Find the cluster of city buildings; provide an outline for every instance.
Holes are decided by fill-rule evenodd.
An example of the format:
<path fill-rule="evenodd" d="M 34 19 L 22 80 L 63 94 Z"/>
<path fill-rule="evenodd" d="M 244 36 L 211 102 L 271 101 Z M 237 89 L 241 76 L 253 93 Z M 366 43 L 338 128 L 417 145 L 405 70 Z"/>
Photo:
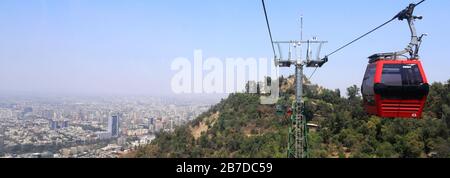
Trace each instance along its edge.
<path fill-rule="evenodd" d="M 0 101 L 0 157 L 117 157 L 126 152 L 137 147 L 150 143 L 156 132 L 172 132 L 177 126 L 185 124 L 210 108 L 208 104 L 188 104 L 169 103 L 165 100 L 152 99 L 144 100 L 138 100 L 130 98 L 98 99 L 84 99 L 60 98 L 58 99 L 9 99 Z"/>

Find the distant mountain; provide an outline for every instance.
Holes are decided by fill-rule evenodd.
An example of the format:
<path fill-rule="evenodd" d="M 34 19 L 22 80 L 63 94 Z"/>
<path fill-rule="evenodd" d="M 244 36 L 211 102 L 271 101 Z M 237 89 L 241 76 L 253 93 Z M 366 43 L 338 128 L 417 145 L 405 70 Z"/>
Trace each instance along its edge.
<path fill-rule="evenodd" d="M 360 89 L 356 86 L 348 87 L 346 97 L 341 96 L 340 90 L 331 90 L 312 84 L 305 80 L 305 99 L 306 109 L 305 114 L 309 122 L 320 126 L 315 129 L 310 129 L 309 137 L 310 153 L 311 157 L 428 157 L 450 157 L 450 141 L 449 137 L 450 125 L 450 79 L 446 84 L 434 83 L 431 87 L 428 103 L 422 120 L 384 119 L 368 115 L 363 111 L 362 100 L 359 94 Z M 236 93 L 229 96 L 187 125 L 175 129 L 174 133 L 160 133 L 152 143 L 131 153 L 126 157 L 209 157 L 242 158 L 251 157 L 264 158 L 268 157 L 282 158 L 286 157 L 289 119 L 283 115 L 276 115 L 275 105 L 259 105 L 259 96 L 255 94 Z M 282 95 L 278 104 L 289 106 L 294 98 L 294 80 L 292 76 L 286 79 L 281 78 Z"/>

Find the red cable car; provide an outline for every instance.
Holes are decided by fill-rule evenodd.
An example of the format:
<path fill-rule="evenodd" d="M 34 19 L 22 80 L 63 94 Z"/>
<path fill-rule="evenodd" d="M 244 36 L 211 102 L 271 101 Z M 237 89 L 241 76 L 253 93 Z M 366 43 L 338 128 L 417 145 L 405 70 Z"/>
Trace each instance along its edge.
<path fill-rule="evenodd" d="M 424 107 L 429 90 L 429 85 L 424 71 L 420 61 L 418 60 L 386 60 L 378 56 L 371 56 L 378 59 L 368 65 L 362 86 L 362 92 L 366 111 L 371 114 L 386 118 L 420 118 Z"/>
<path fill-rule="evenodd" d="M 395 18 L 402 20 L 407 19 L 412 35 L 411 42 L 405 50 L 399 52 L 375 54 L 369 57 L 369 63 L 361 86 L 365 110 L 370 114 L 386 118 L 421 118 L 423 110 L 429 90 L 429 85 L 421 63 L 419 59 L 418 52 L 424 35 L 417 37 L 415 28 L 413 23 L 415 19 L 422 19 L 422 17 L 413 16 L 413 12 L 416 5 L 411 4 L 408 8 L 399 13 Z M 411 56 L 400 59 L 399 57 L 407 53 Z"/>

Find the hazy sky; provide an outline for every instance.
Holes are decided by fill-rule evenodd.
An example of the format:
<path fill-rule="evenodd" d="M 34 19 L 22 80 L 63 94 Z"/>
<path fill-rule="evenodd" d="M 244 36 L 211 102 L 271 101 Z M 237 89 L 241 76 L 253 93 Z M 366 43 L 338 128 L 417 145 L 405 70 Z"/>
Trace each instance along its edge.
<path fill-rule="evenodd" d="M 186 57 L 192 59 L 194 49 L 202 49 L 205 57 L 272 57 L 268 36 L 260 0 L 15 0 L 0 0 L 0 92 L 58 93 L 73 94 L 130 94 L 171 95 L 170 80 L 175 72 L 170 69 L 171 61 L 177 57 Z M 328 0 L 266 0 L 275 40 L 299 39 L 299 17 L 302 13 L 305 18 L 305 39 L 314 36 L 330 41 L 322 51 L 329 52 L 378 25 L 386 21 L 413 1 L 407 0 L 344 0 L 340 1 Z M 330 58 L 330 62 L 315 75 L 312 81 L 329 88 L 345 88 L 353 84 L 360 85 L 369 55 L 378 52 L 396 51 L 405 48 L 409 40 L 409 30 L 405 22 L 396 21 Z M 417 22 L 418 33 L 429 33 L 424 39 L 421 54 L 424 66 L 430 81 L 445 81 L 450 78 L 450 62 L 448 58 L 450 35 L 449 13 L 450 1 L 444 0 L 428 0 L 416 10 L 417 14 L 424 16 L 424 20 Z M 313 70 L 309 69 L 304 72 L 309 75 Z"/>

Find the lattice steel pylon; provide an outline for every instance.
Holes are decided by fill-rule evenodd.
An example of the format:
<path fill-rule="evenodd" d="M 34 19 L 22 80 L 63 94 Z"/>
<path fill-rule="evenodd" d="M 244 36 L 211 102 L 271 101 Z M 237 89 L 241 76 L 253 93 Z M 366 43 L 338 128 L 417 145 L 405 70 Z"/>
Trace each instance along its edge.
<path fill-rule="evenodd" d="M 312 56 L 311 45 L 318 44 L 318 50 L 320 53 L 320 49 L 326 41 L 320 41 L 313 39 L 315 40 L 299 41 L 274 41 L 273 44 L 278 47 L 275 54 L 275 65 L 279 67 L 291 67 L 293 64 L 295 67 L 295 100 L 292 105 L 293 113 L 290 119 L 290 124 L 289 129 L 287 154 L 288 158 L 308 158 L 308 134 L 307 119 L 304 115 L 303 90 L 303 80 L 304 76 L 303 71 L 304 67 L 320 67 L 327 62 L 327 58 L 320 59 L 318 52 L 316 60 L 311 60 Z M 289 46 L 289 51 L 287 59 L 284 59 L 282 53 L 281 49 L 283 44 Z M 306 44 L 307 49 L 306 50 L 306 58 L 301 58 L 301 48 Z M 292 49 L 296 51 L 294 56 Z M 300 54 L 296 52 L 299 48 Z"/>
<path fill-rule="evenodd" d="M 303 41 L 303 17 L 301 17 L 301 37 L 300 41 L 273 41 L 271 30 L 267 13 L 264 0 L 261 0 L 264 12 L 272 48 L 274 55 L 274 59 L 276 67 L 291 67 L 291 64 L 295 66 L 295 88 L 296 95 L 295 100 L 292 106 L 293 114 L 290 119 L 287 154 L 288 158 L 308 158 L 308 135 L 307 120 L 304 114 L 304 106 L 302 98 L 303 96 L 303 70 L 304 66 L 317 68 L 321 67 L 328 61 L 328 57 L 320 58 L 320 52 L 323 45 L 326 41 L 319 41 L 314 38 L 311 40 Z M 312 56 L 311 45 L 315 44 L 319 45 L 318 46 L 317 56 L 315 60 L 311 60 Z M 282 45 L 288 45 L 288 50 L 289 50 L 287 58 L 283 58 Z M 306 58 L 302 58 L 302 48 L 306 46 Z"/>
<path fill-rule="evenodd" d="M 303 66 L 299 65 L 296 65 L 296 99 L 292 106 L 293 110 L 293 114 L 290 119 L 289 133 L 288 150 L 288 158 L 308 158 L 308 139 L 307 141 L 308 133 L 307 122 L 306 118 L 303 113 L 304 109 L 304 106 L 302 102 L 303 86 L 302 78 L 303 74 L 302 75 Z"/>

